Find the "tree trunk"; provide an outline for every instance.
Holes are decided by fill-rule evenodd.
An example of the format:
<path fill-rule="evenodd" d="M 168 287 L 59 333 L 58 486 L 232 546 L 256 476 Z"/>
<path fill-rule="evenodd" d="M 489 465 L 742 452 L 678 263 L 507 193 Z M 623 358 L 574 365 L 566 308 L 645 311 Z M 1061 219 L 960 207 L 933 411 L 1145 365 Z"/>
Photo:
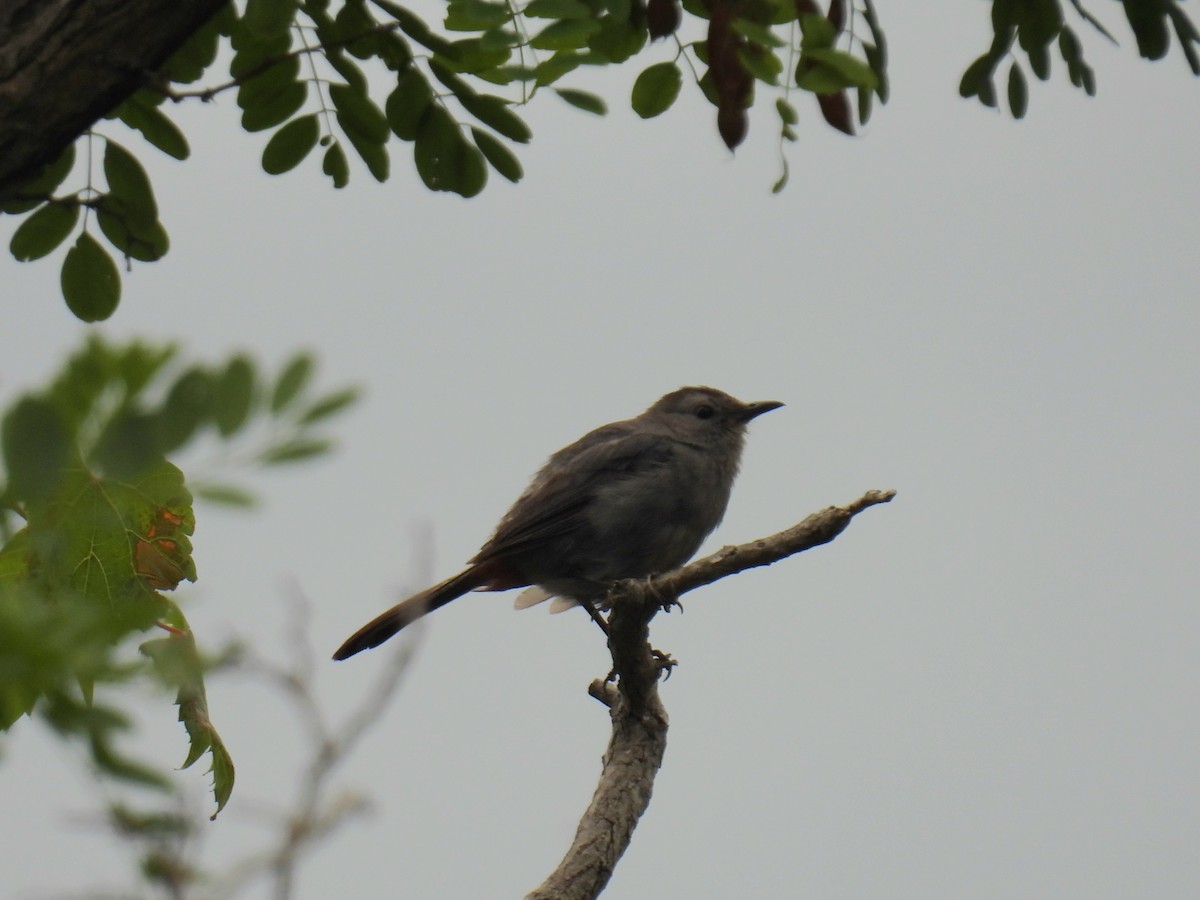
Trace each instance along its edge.
<path fill-rule="evenodd" d="M 164 64 L 196 30 L 226 4 L 228 0 L 4 0 L 0 5 L 0 197 L 54 159 L 84 131 L 146 83 L 146 77 Z"/>

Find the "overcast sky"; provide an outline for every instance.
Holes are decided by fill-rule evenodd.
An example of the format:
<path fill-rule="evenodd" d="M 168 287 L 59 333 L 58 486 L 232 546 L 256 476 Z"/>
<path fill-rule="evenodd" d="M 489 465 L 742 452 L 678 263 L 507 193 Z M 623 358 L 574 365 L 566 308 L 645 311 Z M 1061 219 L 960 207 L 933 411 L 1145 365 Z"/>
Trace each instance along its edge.
<path fill-rule="evenodd" d="M 1200 360 L 1197 84 L 1176 48 L 1161 64 L 1142 63 L 1113 3 L 1097 9 L 1124 44 L 1117 50 L 1080 27 L 1100 85 L 1094 100 L 1070 88 L 1059 59 L 1021 123 L 956 96 L 960 72 L 989 41 L 984 3 L 882 8 L 891 46 L 892 100 L 855 141 L 828 130 L 804 96 L 789 189 L 769 195 L 779 167 L 774 112 L 765 104 L 735 158 L 718 142 L 711 110 L 691 87 L 667 116 L 643 123 L 626 106 L 635 69 L 575 80 L 608 96 L 612 114 L 597 120 L 544 95 L 527 110 L 536 139 L 520 153 L 528 176 L 515 188 L 497 178 L 473 201 L 423 190 L 404 147 L 393 145 L 393 179 L 380 187 L 359 167 L 348 190 L 333 192 L 314 160 L 281 179 L 263 175 L 256 160 L 266 138 L 241 134 L 233 96 L 179 111 L 195 154 L 184 166 L 144 151 L 173 246 L 167 259 L 126 274 L 123 303 L 103 335 L 183 341 L 187 353 L 212 361 L 242 347 L 274 367 L 300 346 L 317 350 L 324 384 L 361 383 L 368 398 L 338 425 L 342 449 L 329 462 L 252 478 L 265 503 L 252 514 L 200 507 L 194 545 L 201 580 L 176 594 L 203 642 L 240 636 L 281 657 L 297 592 L 312 602 L 311 637 L 322 657 L 405 590 L 451 573 L 472 554 L 547 454 L 601 423 L 634 415 L 668 389 L 699 383 L 788 406 L 754 422 L 729 513 L 706 550 L 768 534 L 872 487 L 899 490 L 894 503 L 865 512 L 835 543 L 690 595 L 686 612 L 656 619 L 653 641 L 682 662 L 662 692 L 673 727 L 652 803 L 606 897 L 818 897 L 823 898 L 1194 897 L 1200 895 L 1200 747 L 1197 529 Z M 431 616 L 411 677 L 336 784 L 372 796 L 374 813 L 346 828 L 305 862 L 298 897 L 521 897 L 559 861 L 595 783 L 609 722 L 585 687 L 609 668 L 602 640 L 583 614 L 513 613 L 510 595 L 475 594 Z M 100 798 L 75 753 L 25 721 L 4 740 L 0 775 L 6 838 L 0 845 L 5 897 L 81 896 L 130 883 L 131 858 L 93 825 Z M 215 677 L 208 688 L 212 714 L 239 767 L 236 794 L 207 835 L 204 862 L 219 869 L 263 840 L 262 816 L 296 794 L 303 736 L 283 698 L 240 677 Z M 41 384 L 86 333 L 58 297 L 57 263 L 22 265 L 0 261 L 10 326 L 1 340 L 0 401 Z M 354 707 L 395 646 L 319 666 L 319 698 L 332 713 Z M 185 741 L 165 698 L 151 697 L 134 747 L 168 766 L 183 760 Z M 200 767 L 179 777 L 205 809 Z M 413 552 L 423 529 L 436 549 Z"/>

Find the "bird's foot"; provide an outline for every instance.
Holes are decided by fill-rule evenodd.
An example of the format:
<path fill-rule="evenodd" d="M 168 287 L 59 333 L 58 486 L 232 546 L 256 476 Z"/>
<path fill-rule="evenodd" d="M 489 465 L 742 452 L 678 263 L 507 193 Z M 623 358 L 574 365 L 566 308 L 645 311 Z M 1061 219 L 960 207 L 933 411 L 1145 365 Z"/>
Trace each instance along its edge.
<path fill-rule="evenodd" d="M 655 664 L 665 680 L 669 679 L 675 666 L 679 665 L 679 661 L 674 658 L 669 654 L 659 650 L 651 648 Z"/>
<path fill-rule="evenodd" d="M 665 613 L 669 613 L 673 607 L 677 607 L 683 613 L 683 606 L 678 596 L 665 594 L 655 586 L 655 576 L 646 576 L 642 583 L 642 589 L 645 595 L 653 600 L 658 609 Z"/>

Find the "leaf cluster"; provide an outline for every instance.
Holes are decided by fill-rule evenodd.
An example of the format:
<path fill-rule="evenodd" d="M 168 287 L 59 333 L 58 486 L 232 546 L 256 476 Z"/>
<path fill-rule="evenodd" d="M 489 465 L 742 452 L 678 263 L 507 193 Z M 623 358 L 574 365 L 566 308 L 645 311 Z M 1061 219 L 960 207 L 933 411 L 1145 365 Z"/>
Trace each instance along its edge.
<path fill-rule="evenodd" d="M 293 171 L 315 154 L 335 189 L 349 184 L 355 158 L 378 182 L 390 178 L 395 141 L 411 147 L 413 166 L 426 188 L 469 198 L 481 193 L 493 171 L 514 184 L 524 176 L 516 150 L 533 136 L 519 109 L 544 89 L 584 112 L 605 114 L 603 98 L 564 84 L 567 75 L 581 68 L 624 64 L 661 38 L 675 42 L 675 55 L 642 68 L 629 101 L 643 119 L 661 115 L 677 101 L 687 73 L 716 109 L 717 132 L 732 150 L 749 133 L 749 111 L 764 88 L 773 93 L 782 142 L 796 140 L 800 117 L 792 92 L 809 92 L 827 125 L 851 135 L 889 95 L 887 42 L 873 0 L 829 0 L 827 8 L 801 0 L 449 0 L 439 28 L 395 0 L 247 0 L 241 9 L 231 3 L 195 33 L 158 73 L 110 114 L 161 151 L 180 161 L 188 157 L 188 141 L 164 110 L 166 100 L 208 99 L 235 90 L 244 130 L 266 135 L 261 167 L 271 175 Z M 73 147 L 0 201 L 0 213 L 25 216 L 9 246 L 18 260 L 43 259 L 77 234 L 64 257 L 60 282 L 69 309 L 86 322 L 112 315 L 120 299 L 120 267 L 101 239 L 126 262 L 159 260 L 170 248 L 149 180 L 133 154 L 106 134 L 99 163 L 103 171 L 85 171 L 83 188 L 61 190 L 76 165 Z M 1096 81 L 1077 34 L 1064 23 L 1063 0 L 992 0 L 993 44 L 963 72 L 959 92 L 996 107 L 995 71 L 1009 58 L 1006 98 L 1014 117 L 1025 115 L 1029 84 L 1017 52 L 1038 79 L 1049 78 L 1051 49 L 1055 44 L 1073 84 L 1093 94 Z M 1200 75 L 1199 34 L 1176 0 L 1121 0 L 1140 53 L 1150 60 L 1167 55 L 1172 31 L 1192 71 Z M 227 58 L 229 81 L 191 88 Z M 1080 0 L 1069 0 L 1080 18 L 1112 38 Z M 684 40 L 688 28 L 704 28 L 703 38 Z M 775 191 L 788 182 L 786 157 Z"/>
<path fill-rule="evenodd" d="M 309 355 L 296 355 L 267 386 L 248 357 L 236 356 L 219 366 L 175 365 L 176 349 L 135 343 L 114 347 L 93 336 L 44 390 L 20 396 L 4 414 L 0 428 L 0 661 L 0 729 L 7 729 L 22 716 L 36 713 L 63 735 L 84 740 L 98 769 L 110 775 L 161 788 L 167 783 L 162 774 L 119 753 L 115 740 L 131 721 L 117 706 L 95 700 L 95 687 L 154 677 L 173 688 L 189 744 L 185 767 L 209 755 L 218 811 L 230 797 L 234 777 L 232 761 L 211 721 L 204 689 L 205 663 L 180 608 L 163 593 L 197 577 L 191 541 L 196 522 L 192 496 L 181 471 L 167 459 L 206 432 L 230 442 L 258 415 L 280 423 L 256 459 L 266 465 L 311 457 L 329 450 L 329 440 L 314 436 L 314 428 L 353 402 L 355 392 L 344 390 L 313 399 L 306 395 L 314 364 Z M 128 641 L 157 625 L 166 636 L 142 643 L 140 656 L 128 657 Z M 212 492 L 213 499 L 245 504 L 250 496 L 226 487 Z"/>
<path fill-rule="evenodd" d="M 993 39 L 990 48 L 970 64 L 960 80 L 959 91 L 964 98 L 976 97 L 985 106 L 996 108 L 999 103 L 995 77 L 998 68 L 1011 56 L 1006 79 L 1006 99 L 1013 118 L 1022 119 L 1028 110 L 1028 82 L 1016 51 L 1023 52 L 1028 67 L 1039 81 L 1047 81 L 1051 73 L 1052 48 L 1056 48 L 1067 68 L 1067 75 L 1073 86 L 1092 96 L 1096 91 L 1095 70 L 1086 62 L 1080 37 L 1065 21 L 1063 5 L 1059 0 L 993 0 L 991 12 Z M 1121 0 L 1127 20 L 1134 34 L 1140 55 L 1149 60 L 1163 59 L 1169 50 L 1172 30 L 1193 74 L 1200 75 L 1200 33 L 1176 0 Z M 1115 44 L 1117 38 L 1078 0 L 1069 0 L 1077 17 Z"/>

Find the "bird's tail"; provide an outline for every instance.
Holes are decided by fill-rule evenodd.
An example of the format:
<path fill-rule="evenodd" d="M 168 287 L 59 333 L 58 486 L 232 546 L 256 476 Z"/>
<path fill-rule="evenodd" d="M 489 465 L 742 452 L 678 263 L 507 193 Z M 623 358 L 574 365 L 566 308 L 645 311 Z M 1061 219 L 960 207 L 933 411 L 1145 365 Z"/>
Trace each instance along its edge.
<path fill-rule="evenodd" d="M 472 566 L 459 574 L 408 598 L 375 618 L 349 637 L 333 655 L 334 660 L 344 660 L 364 650 L 376 647 L 416 620 L 483 584 L 486 580 L 477 566 Z"/>

